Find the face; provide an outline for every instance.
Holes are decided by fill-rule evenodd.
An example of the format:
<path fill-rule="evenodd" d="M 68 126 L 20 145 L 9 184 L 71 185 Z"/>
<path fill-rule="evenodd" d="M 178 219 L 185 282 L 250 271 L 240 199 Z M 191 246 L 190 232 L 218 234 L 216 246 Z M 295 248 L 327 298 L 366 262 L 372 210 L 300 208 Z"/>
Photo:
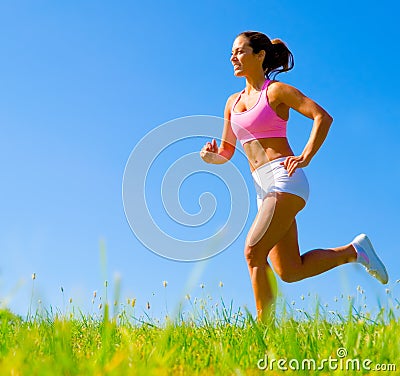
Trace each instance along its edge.
<path fill-rule="evenodd" d="M 262 70 L 262 63 L 265 55 L 265 51 L 261 51 L 257 54 L 253 53 L 253 49 L 250 46 L 247 38 L 243 36 L 240 36 L 235 39 L 232 49 L 232 53 L 230 59 L 233 65 L 234 69 L 234 75 L 239 77 L 240 76 L 246 76 L 255 72 Z"/>

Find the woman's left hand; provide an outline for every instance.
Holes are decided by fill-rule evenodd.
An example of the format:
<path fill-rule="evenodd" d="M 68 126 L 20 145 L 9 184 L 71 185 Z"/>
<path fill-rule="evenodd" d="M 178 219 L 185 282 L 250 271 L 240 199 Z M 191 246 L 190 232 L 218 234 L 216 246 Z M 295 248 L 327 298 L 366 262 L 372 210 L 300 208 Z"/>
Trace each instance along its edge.
<path fill-rule="evenodd" d="M 304 157 L 301 155 L 299 156 L 290 156 L 286 157 L 285 161 L 280 163 L 283 165 L 288 172 L 288 176 L 292 176 L 297 168 L 301 168 L 306 167 L 309 163 L 309 161 L 306 161 Z"/>

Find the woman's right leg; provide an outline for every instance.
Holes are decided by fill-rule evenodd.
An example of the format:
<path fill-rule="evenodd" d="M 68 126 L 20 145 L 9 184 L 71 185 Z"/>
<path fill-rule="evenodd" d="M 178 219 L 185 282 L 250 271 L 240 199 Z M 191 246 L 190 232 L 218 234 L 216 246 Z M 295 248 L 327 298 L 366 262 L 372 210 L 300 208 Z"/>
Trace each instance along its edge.
<path fill-rule="evenodd" d="M 273 290 L 271 287 L 271 282 L 267 276 L 269 266 L 267 262 L 267 257 L 270 251 L 280 240 L 284 238 L 286 233 L 290 229 L 296 215 L 305 205 L 304 200 L 297 196 L 286 193 L 274 193 L 268 195 L 263 201 L 247 237 L 244 252 L 248 267 L 256 305 L 258 319 L 261 321 L 268 318 L 268 313 L 274 298 Z"/>

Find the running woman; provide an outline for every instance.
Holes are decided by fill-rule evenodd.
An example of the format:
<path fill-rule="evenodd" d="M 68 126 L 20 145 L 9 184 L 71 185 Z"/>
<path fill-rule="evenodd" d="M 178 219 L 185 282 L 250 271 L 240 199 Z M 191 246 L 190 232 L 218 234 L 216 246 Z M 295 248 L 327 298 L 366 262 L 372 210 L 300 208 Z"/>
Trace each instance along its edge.
<path fill-rule="evenodd" d="M 200 153 L 201 158 L 207 163 L 222 164 L 232 158 L 235 150 L 236 140 L 240 141 L 247 156 L 256 188 L 258 212 L 246 238 L 244 253 L 247 263 L 254 295 L 258 318 L 261 322 L 266 319 L 274 297 L 268 276 L 268 257 L 275 271 L 283 281 L 293 282 L 317 275 L 340 265 L 351 262 L 360 262 L 368 272 L 385 285 L 388 281 L 388 275 L 382 262 L 376 254 L 370 241 L 365 234 L 357 235 L 351 243 L 333 248 L 312 250 L 300 255 L 296 222 L 296 215 L 305 207 L 309 193 L 308 181 L 302 169 L 308 165 L 325 140 L 333 119 L 324 109 L 293 86 L 269 78 L 293 68 L 294 64 L 293 56 L 284 42 L 278 39 L 271 40 L 263 33 L 252 31 L 245 31 L 237 36 L 233 44 L 231 58 L 235 77 L 245 77 L 246 83 L 244 90 L 228 97 L 224 113 L 224 127 L 219 147 L 215 139 L 205 144 Z M 286 128 L 291 108 L 314 121 L 308 141 L 300 155 L 294 155 L 286 136 Z"/>

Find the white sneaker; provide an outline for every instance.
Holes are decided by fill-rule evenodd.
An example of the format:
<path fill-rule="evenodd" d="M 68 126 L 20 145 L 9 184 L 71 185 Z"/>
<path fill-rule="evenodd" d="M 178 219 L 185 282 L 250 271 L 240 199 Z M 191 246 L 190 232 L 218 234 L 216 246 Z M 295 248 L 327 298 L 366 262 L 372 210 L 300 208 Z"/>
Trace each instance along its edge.
<path fill-rule="evenodd" d="M 385 267 L 383 263 L 376 254 L 374 249 L 368 237 L 364 234 L 360 234 L 353 239 L 352 244 L 355 249 L 357 253 L 357 262 L 362 264 L 366 268 L 367 272 L 379 280 L 382 284 L 386 284 L 388 281 L 388 275 Z"/>

